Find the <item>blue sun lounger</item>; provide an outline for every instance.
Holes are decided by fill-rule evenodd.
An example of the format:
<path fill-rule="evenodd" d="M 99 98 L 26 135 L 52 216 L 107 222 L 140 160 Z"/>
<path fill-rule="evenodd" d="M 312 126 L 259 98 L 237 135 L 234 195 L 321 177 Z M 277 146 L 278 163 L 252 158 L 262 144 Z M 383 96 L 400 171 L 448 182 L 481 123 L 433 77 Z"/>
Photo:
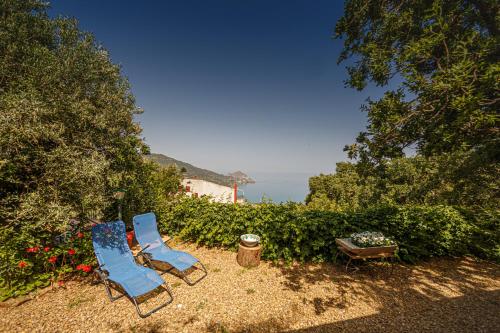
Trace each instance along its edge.
<path fill-rule="evenodd" d="M 155 268 L 154 261 L 163 262 L 172 266 L 163 273 L 176 269 L 186 283 L 192 286 L 202 280 L 207 275 L 207 271 L 203 264 L 195 257 L 185 252 L 171 249 L 162 239 L 157 228 L 156 218 L 154 213 L 147 213 L 140 215 L 134 216 L 133 220 L 135 236 L 142 249 L 142 254 L 145 260 L 151 268 Z M 199 269 L 204 273 L 201 277 L 194 281 L 192 281 L 188 278 L 186 272 L 191 268 Z M 201 267 L 195 267 L 197 263 Z"/>
<path fill-rule="evenodd" d="M 144 318 L 159 310 L 173 301 L 173 297 L 169 287 L 157 272 L 149 268 L 137 264 L 126 240 L 125 226 L 122 221 L 117 221 L 102 224 L 98 224 L 92 227 L 92 237 L 94 250 L 99 264 L 99 268 L 95 270 L 104 284 L 109 298 L 114 301 L 126 295 L 133 302 L 140 317 Z M 170 300 L 148 312 L 143 314 L 140 309 L 138 303 L 138 298 L 160 287 L 167 291 Z M 112 288 L 116 291 L 120 290 L 125 293 L 117 296 L 112 296 Z"/>

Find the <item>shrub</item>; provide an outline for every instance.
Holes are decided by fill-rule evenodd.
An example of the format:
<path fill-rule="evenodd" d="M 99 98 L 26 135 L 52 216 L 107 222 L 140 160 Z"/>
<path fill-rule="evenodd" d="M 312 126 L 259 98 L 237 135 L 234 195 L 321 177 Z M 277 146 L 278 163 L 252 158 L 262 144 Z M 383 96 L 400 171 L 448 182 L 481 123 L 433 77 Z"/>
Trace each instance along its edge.
<path fill-rule="evenodd" d="M 275 204 L 269 203 L 254 205 L 236 205 L 209 202 L 208 198 L 192 199 L 183 197 L 162 207 L 158 214 L 159 225 L 162 231 L 208 246 L 220 246 L 236 250 L 240 234 L 255 233 L 260 236 L 263 249 L 262 258 L 273 260 L 327 261 L 332 259 L 336 253 L 335 238 L 346 237 L 352 233 L 366 230 L 379 231 L 395 240 L 399 247 L 399 256 L 402 260 L 410 262 L 435 256 L 457 256 L 469 253 L 497 260 L 492 249 L 496 246 L 498 253 L 498 233 L 484 240 L 484 236 L 466 211 L 447 206 L 402 206 L 386 205 L 355 211 L 333 212 L 306 209 L 302 204 L 292 203 Z"/>
<path fill-rule="evenodd" d="M 9 225 L 0 229 L 0 301 L 8 297 L 21 295 L 54 282 L 60 280 L 73 273 L 86 274 L 94 268 L 96 262 L 90 238 L 90 222 L 85 223 L 71 218 L 71 213 L 57 217 L 65 223 L 50 220 L 50 216 L 23 220 L 11 221 Z M 152 162 L 146 162 L 133 178 L 128 179 L 128 184 L 123 216 L 125 221 L 131 222 L 133 215 L 165 206 L 170 198 L 170 193 L 178 189 L 179 175 L 175 167 L 163 168 Z M 116 210 L 109 213 L 109 220 L 116 219 Z M 50 228 L 51 224 L 57 227 Z"/>
<path fill-rule="evenodd" d="M 16 233 L 13 228 L 4 228 L 0 230 L 0 235 L 4 241 L 0 245 L 0 270 L 2 274 L 0 278 L 0 301 L 10 297 L 22 295 L 36 289 L 65 279 L 68 275 L 76 273 L 86 275 L 91 272 L 96 262 L 93 252 L 89 232 L 82 229 L 74 223 L 74 229 L 60 236 L 58 241 L 45 234 L 34 236 L 28 233 Z"/>
<path fill-rule="evenodd" d="M 134 120 L 134 116 L 142 112 L 135 104 L 126 78 L 122 76 L 120 67 L 113 64 L 106 50 L 88 33 L 82 32 L 74 19 L 50 18 L 47 12 L 48 3 L 38 0 L 12 0 L 0 2 L 0 32 L 0 186 L 0 294 L 8 295 L 31 290 L 33 286 L 45 285 L 56 277 L 73 270 L 79 265 L 79 271 L 85 272 L 94 259 L 90 243 L 79 239 L 58 246 L 54 241 L 55 236 L 70 230 L 69 220 L 88 217 L 110 220 L 116 218 L 117 204 L 112 195 L 115 188 L 124 188 L 128 191 L 124 201 L 123 218 L 129 222 L 134 214 L 154 209 L 159 201 L 164 201 L 165 192 L 178 186 L 178 172 L 174 169 L 161 169 L 142 158 L 148 149 L 141 137 L 141 128 Z M 51 247 L 51 253 L 32 252 L 26 253 L 26 248 Z M 77 253 L 68 258 L 65 254 L 70 245 Z M 60 258 L 47 264 L 48 254 Z M 69 258 L 76 264 L 68 268 Z"/>

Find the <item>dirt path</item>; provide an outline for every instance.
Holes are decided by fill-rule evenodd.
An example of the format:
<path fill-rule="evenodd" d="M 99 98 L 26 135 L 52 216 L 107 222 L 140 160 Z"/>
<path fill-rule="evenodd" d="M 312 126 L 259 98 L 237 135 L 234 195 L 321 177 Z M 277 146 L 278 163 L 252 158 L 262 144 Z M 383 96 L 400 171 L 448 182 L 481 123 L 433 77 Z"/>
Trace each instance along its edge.
<path fill-rule="evenodd" d="M 175 299 L 173 303 L 146 319 L 139 319 L 130 300 L 123 298 L 113 303 L 108 300 L 103 286 L 79 282 L 68 282 L 66 287 L 49 292 L 17 307 L 0 308 L 0 331 L 7 332 L 85 332 L 104 332 L 108 331 L 135 332 L 357 332 L 498 332 L 500 328 L 500 270 L 498 265 L 467 259 L 440 259 L 416 266 L 398 265 L 391 276 L 390 270 L 382 265 L 371 265 L 355 273 L 346 274 L 341 266 L 327 264 L 286 267 L 265 263 L 255 269 L 243 269 L 235 263 L 236 253 L 186 245 L 182 247 L 204 261 L 209 271 L 208 277 L 196 286 L 190 287 L 175 276 L 163 275 L 172 287 Z M 165 298 L 164 293 L 145 304 L 151 306 Z"/>

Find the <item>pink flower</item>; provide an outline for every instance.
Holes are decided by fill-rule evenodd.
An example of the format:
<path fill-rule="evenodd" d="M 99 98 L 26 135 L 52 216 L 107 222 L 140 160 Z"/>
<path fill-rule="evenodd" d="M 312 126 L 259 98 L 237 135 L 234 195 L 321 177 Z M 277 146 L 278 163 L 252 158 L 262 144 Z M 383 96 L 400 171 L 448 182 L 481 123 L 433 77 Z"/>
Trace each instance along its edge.
<path fill-rule="evenodd" d="M 18 267 L 21 268 L 21 269 L 26 267 L 27 265 L 28 264 L 24 261 L 20 261 L 18 264 Z"/>
<path fill-rule="evenodd" d="M 51 248 L 47 246 L 48 247 L 44 247 L 44 250 L 43 248 L 44 252 L 49 252 Z"/>
<path fill-rule="evenodd" d="M 61 287 L 64 285 L 64 281 L 60 280 L 59 282 L 58 280 L 58 286 Z"/>
<path fill-rule="evenodd" d="M 69 249 L 68 252 L 69 255 L 75 255 L 76 253 L 77 252 L 73 249 Z"/>

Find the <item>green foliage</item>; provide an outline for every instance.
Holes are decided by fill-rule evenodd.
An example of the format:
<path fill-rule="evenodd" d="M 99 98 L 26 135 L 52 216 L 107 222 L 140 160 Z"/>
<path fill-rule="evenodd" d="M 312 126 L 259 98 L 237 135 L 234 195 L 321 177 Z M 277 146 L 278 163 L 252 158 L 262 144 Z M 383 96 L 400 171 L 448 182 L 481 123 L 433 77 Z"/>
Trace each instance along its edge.
<path fill-rule="evenodd" d="M 177 192 L 182 178 L 178 169 L 174 166 L 162 167 L 151 161 L 145 160 L 143 165 L 133 174 L 120 184 L 127 189 L 122 206 L 123 213 L 122 215 L 128 229 L 132 229 L 132 219 L 134 215 L 150 211 L 156 210 L 170 200 L 170 197 Z M 112 214 L 112 219 L 116 219 L 117 205 L 115 201 L 111 208 Z"/>
<path fill-rule="evenodd" d="M 310 193 L 307 195 L 306 201 L 310 208 L 325 210 L 348 210 L 355 209 L 366 206 L 372 201 L 375 190 L 374 186 L 373 177 L 364 178 L 359 174 L 355 165 L 350 163 L 342 162 L 337 163 L 336 174 L 322 175 L 309 178 Z"/>
<path fill-rule="evenodd" d="M 350 70 L 352 85 L 361 88 L 368 77 L 381 84 L 386 83 L 394 63 L 403 77 L 405 88 L 418 98 L 407 102 L 404 89 L 389 93 L 380 101 L 369 103 L 369 129 L 350 150 L 351 156 L 360 158 L 360 164 L 339 164 L 337 174 L 312 178 L 308 207 L 298 203 L 246 205 L 211 203 L 207 198 L 195 199 L 175 196 L 181 178 L 176 167 L 163 168 L 142 158 L 148 151 L 140 136 L 142 129 L 132 120 L 140 111 L 135 105 L 128 83 L 93 36 L 78 29 L 76 21 L 62 18 L 49 19 L 46 4 L 36 0 L 0 0 L 0 299 L 19 295 L 61 279 L 77 270 L 84 271 L 95 262 L 86 224 L 69 222 L 74 219 L 87 222 L 87 217 L 108 220 L 116 218 L 117 203 L 111 195 L 116 188 L 124 188 L 123 217 L 129 226 L 133 215 L 153 210 L 158 215 L 161 230 L 209 246 L 236 248 L 240 234 L 255 233 L 261 236 L 265 259 L 328 261 L 336 254 L 335 238 L 366 230 L 379 231 L 399 242 L 401 259 L 409 261 L 441 255 L 459 255 L 467 253 L 499 260 L 499 211 L 456 209 L 439 203 L 494 207 L 498 202 L 497 131 L 494 125 L 499 68 L 492 54 L 497 24 L 491 13 L 470 2 L 460 8 L 455 0 L 446 5 L 406 2 L 388 10 L 376 1 L 348 1 L 346 15 L 337 26 L 337 33 L 347 36 L 345 58 L 352 54 L 361 56 L 360 62 Z M 414 143 L 424 158 L 386 160 L 402 156 L 402 148 Z M 57 241 L 56 236 L 64 233 L 68 238 L 65 242 Z M 466 21 L 477 29 L 462 29 Z"/>
<path fill-rule="evenodd" d="M 367 170 L 363 164 L 339 163 L 335 174 L 311 177 L 309 181 L 310 192 L 306 200 L 310 208 L 328 210 L 347 210 L 381 204 L 457 205 L 469 207 L 480 212 L 482 208 L 496 209 L 500 204 L 498 192 L 500 188 L 500 180 L 495 173 L 483 172 L 474 172 L 466 156 L 459 154 L 445 154 L 435 157 L 422 157 L 424 156 L 394 158 L 383 162 L 375 169 Z M 485 182 L 491 185 L 485 187 Z"/>
<path fill-rule="evenodd" d="M 387 91 L 380 100 L 368 102 L 364 109 L 368 115 L 368 129 L 358 136 L 356 144 L 346 147 L 350 158 L 357 158 L 364 173 L 377 174 L 389 159 L 402 157 L 406 147 L 414 147 L 418 154 L 427 157 L 436 157 L 449 164 L 441 164 L 436 170 L 450 165 L 454 176 L 448 179 L 456 190 L 451 196 L 460 196 L 459 188 L 466 188 L 468 196 L 479 190 L 481 196 L 492 198 L 498 197 L 499 183 L 499 144 L 498 117 L 500 81 L 500 68 L 498 60 L 499 15 L 500 9 L 499 2 L 494 0 L 478 1 L 440 1 L 407 1 L 347 0 L 343 17 L 336 24 L 336 38 L 344 38 L 344 48 L 339 58 L 339 62 L 351 59 L 355 60 L 348 66 L 348 85 L 360 90 L 370 81 L 382 86 L 387 84 L 392 77 L 398 76 L 399 87 L 393 91 Z M 486 199 L 487 206 L 494 207 L 498 202 L 490 202 Z M 479 205 L 484 206 L 485 202 L 479 198 Z"/>
<path fill-rule="evenodd" d="M 77 272 L 87 274 L 78 269 L 78 265 L 88 265 L 95 268 L 95 257 L 89 234 L 86 230 L 90 227 L 90 222 L 81 222 L 71 219 L 65 232 L 60 235 L 48 232 L 42 227 L 35 229 L 30 225 L 16 225 L 0 229 L 0 273 L 0 299 L 21 295 L 59 280 L 64 280 L 67 275 Z M 159 210 L 167 204 L 173 194 L 177 191 L 180 181 L 176 167 L 162 168 L 150 161 L 139 169 L 136 177 L 129 180 L 128 184 L 123 217 L 130 227 L 133 215 L 153 210 Z M 36 254 L 27 252 L 28 248 L 38 247 Z M 77 253 L 73 255 L 67 254 L 70 249 L 74 249 Z M 19 267 L 19 262 L 24 262 L 28 265 L 23 268 Z M 56 261 L 51 263 L 47 260 L 52 257 L 57 257 Z M 62 235 L 66 236 L 63 241 L 58 241 L 57 238 Z M 41 250 L 48 247 L 49 251 Z"/>
<path fill-rule="evenodd" d="M 497 210 L 490 210 L 476 211 L 472 212 L 468 210 L 461 210 L 461 212 L 471 223 L 472 229 L 472 233 L 470 241 L 471 247 L 471 253 L 475 255 L 494 259 L 499 262 L 500 258 L 500 212 Z"/>
<path fill-rule="evenodd" d="M 139 112 L 135 106 L 127 81 L 121 76 L 119 67 L 112 64 L 105 50 L 96 43 L 90 34 L 79 32 L 75 20 L 63 19 L 49 19 L 41 2 L 3 1 L 1 5 L 0 36 L 0 145 L 0 217 L 3 223 L 16 228 L 25 227 L 37 232 L 60 232 L 64 230 L 69 218 L 84 216 L 86 211 L 92 211 L 101 217 L 106 215 L 105 209 L 111 205 L 111 190 L 120 184 L 121 180 L 132 175 L 143 164 L 141 153 L 147 147 L 141 142 L 139 126 L 133 122 L 133 116 Z"/>
<path fill-rule="evenodd" d="M 8 295 L 28 291 L 76 268 L 68 260 L 59 259 L 52 265 L 47 265 L 47 254 L 27 255 L 26 248 L 50 246 L 53 255 L 63 259 L 68 246 L 74 247 L 78 255 L 70 257 L 75 263 L 86 264 L 94 261 L 90 243 L 78 244 L 73 241 L 66 245 L 57 245 L 54 237 L 71 229 L 70 219 L 85 221 L 87 217 L 105 220 L 116 218 L 117 204 L 111 194 L 118 187 L 127 189 L 124 205 L 124 218 L 130 222 L 132 215 L 151 210 L 169 193 L 177 190 L 179 179 L 177 171 L 170 168 L 164 169 L 143 160 L 143 155 L 149 151 L 140 136 L 141 128 L 132 120 L 141 111 L 136 107 L 127 80 L 120 74 L 120 68 L 112 63 L 105 49 L 96 43 L 92 35 L 80 31 L 75 20 L 62 18 L 50 19 L 46 11 L 47 5 L 40 1 L 0 1 L 0 287 Z M 21 261 L 26 263 L 26 267 L 18 267 Z"/>
<path fill-rule="evenodd" d="M 15 297 L 63 280 L 70 274 L 78 273 L 84 275 L 90 274 L 83 270 L 81 266 L 95 267 L 95 260 L 89 232 L 77 229 L 67 234 L 67 240 L 56 245 L 52 239 L 47 239 L 33 235 L 16 233 L 12 228 L 2 228 L 0 232 L 0 236 L 3 241 L 0 245 L 0 270 L 2 274 L 0 278 L 0 301 L 10 297 Z"/>
<path fill-rule="evenodd" d="M 266 203 L 255 205 L 241 205 L 214 203 L 205 198 L 197 199 L 179 198 L 177 202 L 169 202 L 161 212 L 157 212 L 160 228 L 164 232 L 208 246 L 220 246 L 236 250 L 240 235 L 247 233 L 254 233 L 260 236 L 263 249 L 262 258 L 273 260 L 327 261 L 332 259 L 336 253 L 335 238 L 348 237 L 351 233 L 368 230 L 381 232 L 398 243 L 400 258 L 406 261 L 413 261 L 434 256 L 461 255 L 472 252 L 479 256 L 500 259 L 494 253 L 498 248 L 499 240 L 498 235 L 485 235 L 470 219 L 470 213 L 447 206 L 406 206 L 386 205 L 353 211 L 324 211 L 312 210 L 301 204 L 293 203 L 276 204 Z M 494 223 L 494 217 L 490 217 L 489 223 Z"/>

